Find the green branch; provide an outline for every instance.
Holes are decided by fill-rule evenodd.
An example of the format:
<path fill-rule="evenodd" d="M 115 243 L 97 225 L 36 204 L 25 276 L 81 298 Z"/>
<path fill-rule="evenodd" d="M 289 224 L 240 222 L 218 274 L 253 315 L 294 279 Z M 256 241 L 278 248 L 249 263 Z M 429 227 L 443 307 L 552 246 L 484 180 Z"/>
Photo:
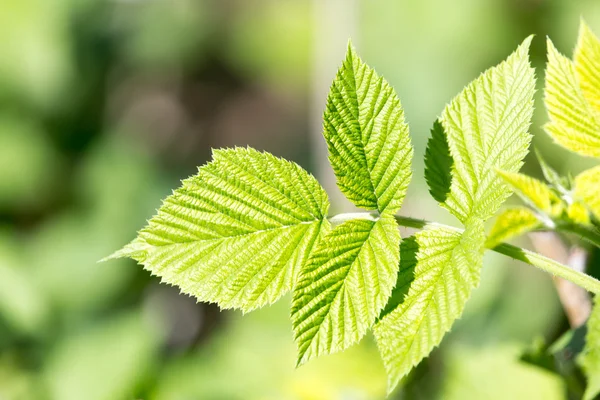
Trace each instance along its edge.
<path fill-rule="evenodd" d="M 600 281 L 582 272 L 573 269 L 563 264 L 534 252 L 515 246 L 505 243 L 503 243 L 489 250 L 491 250 L 534 266 L 551 274 L 568 280 L 580 286 L 593 293 L 600 294 Z M 405 227 L 420 229 L 435 226 L 442 226 L 460 231 L 461 229 L 419 219 L 402 216 L 395 216 L 398 224 Z M 583 232 L 579 230 L 577 231 L 571 230 L 571 232 L 576 233 L 589 240 L 589 236 L 584 236 Z M 590 233 L 588 229 L 585 233 Z"/>
<path fill-rule="evenodd" d="M 593 227 L 589 227 L 581 225 L 570 223 L 560 223 L 556 226 L 558 230 L 574 234 L 597 247 L 600 247 L 600 231 Z"/>

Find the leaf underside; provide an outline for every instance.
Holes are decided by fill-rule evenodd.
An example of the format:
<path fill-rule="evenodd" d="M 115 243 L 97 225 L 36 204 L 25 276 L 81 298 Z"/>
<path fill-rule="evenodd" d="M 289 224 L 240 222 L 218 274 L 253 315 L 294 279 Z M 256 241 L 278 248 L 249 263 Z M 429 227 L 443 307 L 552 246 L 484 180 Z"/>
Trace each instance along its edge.
<path fill-rule="evenodd" d="M 237 148 L 213 151 L 213 161 L 200 168 L 198 174 L 184 181 L 182 186 L 164 201 L 157 213 L 134 241 L 113 256 L 133 258 L 164 282 L 178 286 L 182 292 L 195 296 L 200 301 L 218 303 L 221 308 L 235 308 L 247 311 L 272 303 L 290 290 L 300 268 L 306 261 L 319 236 L 328 230 L 329 224 L 325 218 L 329 205 L 327 195 L 316 180 L 296 164 L 252 149 Z"/>
<path fill-rule="evenodd" d="M 453 160 L 449 149 L 446 134 L 440 121 L 437 119 L 431 131 L 431 136 L 427 143 L 425 158 L 425 177 L 431 195 L 437 202 L 444 203 L 451 189 Z"/>
<path fill-rule="evenodd" d="M 393 214 L 398 211 L 404 198 L 411 176 L 410 166 L 413 152 L 400 101 L 391 86 L 371 68 L 360 59 L 351 46 L 349 46 L 346 58 L 338 72 L 330 90 L 324 115 L 324 135 L 328 145 L 330 161 L 337 178 L 337 183 L 343 193 L 358 207 Z"/>
<path fill-rule="evenodd" d="M 402 299 L 394 310 L 386 314 L 374 327 L 375 338 L 388 375 L 388 388 L 390 392 L 405 375 L 438 345 L 455 320 L 461 315 L 465 304 L 473 288 L 478 285 L 483 255 L 483 244 L 485 235 L 481 221 L 475 219 L 467 221 L 467 228 L 463 233 L 453 230 L 437 227 L 421 231 L 413 238 L 403 241 L 401 248 L 401 262 L 399 275 L 392 299 Z"/>
<path fill-rule="evenodd" d="M 400 236 L 395 219 L 391 216 L 383 216 L 377 220 L 350 220 L 336 227 L 320 241 L 306 266 L 302 271 L 295 289 L 292 307 L 292 320 L 295 338 L 299 351 L 297 364 L 301 364 L 316 356 L 340 351 L 359 341 L 371 326 L 387 301 L 395 282 L 398 268 Z"/>

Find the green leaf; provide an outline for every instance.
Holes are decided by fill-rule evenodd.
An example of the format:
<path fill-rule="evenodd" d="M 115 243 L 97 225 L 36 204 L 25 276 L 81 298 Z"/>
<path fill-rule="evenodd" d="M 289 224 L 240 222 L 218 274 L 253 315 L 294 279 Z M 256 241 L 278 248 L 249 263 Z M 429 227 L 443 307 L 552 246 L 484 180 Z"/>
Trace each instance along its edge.
<path fill-rule="evenodd" d="M 431 131 L 431 136 L 428 141 L 425 156 L 425 178 L 429 188 L 429 192 L 436 201 L 443 203 L 446 199 L 450 190 L 452 182 L 452 167 L 454 162 L 450 153 L 446 134 L 440 121 L 437 119 Z"/>
<path fill-rule="evenodd" d="M 541 168 L 544 178 L 552 185 L 558 190 L 563 191 L 567 191 L 569 184 L 568 179 L 561 177 L 546 161 L 543 157 L 541 153 L 535 148 L 535 153 Z"/>
<path fill-rule="evenodd" d="M 508 183 L 522 199 L 536 209 L 550 216 L 558 216 L 562 210 L 562 200 L 543 182 L 532 177 L 518 173 L 511 173 L 499 170 L 498 173 L 506 183 Z"/>
<path fill-rule="evenodd" d="M 587 328 L 586 343 L 583 352 L 580 357 L 579 360 L 588 380 L 588 384 L 584 396 L 584 400 L 594 400 L 600 393 L 600 297 L 596 296 L 592 313 L 587 323 Z"/>
<path fill-rule="evenodd" d="M 378 219 L 370 220 L 364 219 L 350 220 L 338 226 L 325 236 L 311 256 L 307 266 L 302 269 L 294 294 L 292 309 L 292 318 L 294 335 L 299 350 L 298 365 L 303 363 L 314 357 L 343 350 L 360 340 L 375 320 L 386 303 L 394 285 L 398 269 L 400 236 L 397 225 L 393 216 L 385 215 Z"/>
<path fill-rule="evenodd" d="M 527 208 L 522 207 L 518 207 L 505 210 L 499 214 L 488 236 L 486 244 L 486 248 L 492 248 L 503 242 L 531 231 L 541 228 L 543 225 L 534 212 Z"/>
<path fill-rule="evenodd" d="M 399 305 L 380 320 L 374 327 L 374 334 L 388 374 L 388 388 L 390 393 L 400 380 L 404 376 L 440 343 L 444 335 L 461 314 L 472 289 L 478 285 L 482 264 L 485 236 L 482 222 L 478 219 L 468 220 L 464 233 L 446 228 L 436 227 L 420 231 L 412 240 L 405 239 L 401 246 L 401 262 L 398 280 L 391 299 L 402 299 Z"/>
<path fill-rule="evenodd" d="M 182 186 L 166 199 L 157 213 L 134 241 L 111 257 L 131 257 L 165 282 L 177 286 L 185 293 L 195 296 L 201 301 L 218 303 L 222 308 L 237 308 L 248 311 L 274 302 L 291 289 L 300 267 L 304 265 L 319 235 L 328 229 L 329 224 L 325 218 L 329 204 L 326 194 L 317 181 L 297 164 L 251 149 L 238 148 L 213 151 L 213 161 L 200 168 L 198 174 L 184 181 Z"/>
<path fill-rule="evenodd" d="M 600 221 L 600 197 L 599 193 L 600 181 L 600 166 L 596 166 L 581 173 L 575 177 L 573 193 L 575 198 L 582 200 L 596 218 L 596 219 Z"/>
<path fill-rule="evenodd" d="M 567 210 L 567 215 L 569 219 L 577 224 L 584 225 L 591 225 L 590 214 L 588 208 L 582 201 L 577 201 L 577 200 L 568 205 Z"/>
<path fill-rule="evenodd" d="M 583 20 L 581 20 L 578 41 L 574 55 L 574 59 L 577 76 L 584 96 L 592 108 L 596 112 L 600 112 L 600 41 Z"/>
<path fill-rule="evenodd" d="M 510 172 L 518 172 L 527 153 L 531 137 L 528 131 L 533 111 L 533 97 L 535 86 L 534 69 L 530 66 L 528 52 L 531 40 L 531 36 L 504 62 L 488 70 L 466 87 L 444 110 L 441 121 L 447 136 L 450 153 L 454 161 L 451 190 L 443 205 L 463 223 L 471 216 L 486 219 L 494 214 L 511 192 L 495 173 L 494 169 L 500 169 Z"/>
<path fill-rule="evenodd" d="M 549 38 L 548 42 L 548 62 L 546 72 L 545 95 L 545 104 L 551 121 L 544 127 L 547 133 L 560 145 L 572 151 L 588 156 L 600 157 L 600 125 L 597 113 L 587 100 L 581 87 L 575 64 L 570 60 L 559 53 Z M 581 48 L 579 58 L 583 57 Z"/>
<path fill-rule="evenodd" d="M 410 167 L 413 151 L 400 102 L 392 87 L 371 68 L 362 62 L 350 44 L 346 57 L 331 87 L 324 116 L 324 134 L 329 150 L 329 158 L 337 178 L 338 185 L 343 193 L 356 205 L 363 208 L 388 212 L 392 215 L 398 211 L 404 198 L 411 176 Z"/>

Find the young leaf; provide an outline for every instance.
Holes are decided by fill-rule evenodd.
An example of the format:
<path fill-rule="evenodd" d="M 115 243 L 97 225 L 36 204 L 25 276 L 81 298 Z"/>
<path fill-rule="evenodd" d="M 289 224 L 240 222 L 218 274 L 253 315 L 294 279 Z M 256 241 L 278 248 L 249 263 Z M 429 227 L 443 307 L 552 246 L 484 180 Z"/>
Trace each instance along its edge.
<path fill-rule="evenodd" d="M 313 176 L 294 163 L 251 149 L 238 148 L 213 151 L 213 161 L 200 168 L 198 174 L 182 182 L 183 186 L 166 198 L 157 213 L 134 241 L 110 257 L 130 257 L 167 283 L 178 286 L 182 292 L 195 296 L 201 301 L 218 303 L 222 308 L 236 308 L 248 311 L 274 302 L 291 289 L 292 283 L 300 268 L 306 261 L 320 234 L 328 229 L 329 224 L 325 218 L 329 205 L 327 195 Z"/>
<path fill-rule="evenodd" d="M 567 210 L 567 215 L 569 219 L 573 222 L 577 224 L 584 225 L 590 225 L 591 223 L 590 214 L 586 205 L 581 201 L 577 200 L 568 205 Z"/>
<path fill-rule="evenodd" d="M 588 381 L 583 400 L 591 400 L 595 399 L 597 395 L 600 395 L 600 298 L 596 297 L 592 313 L 587 323 L 586 343 L 582 354 L 580 360 L 583 369 L 587 377 Z"/>
<path fill-rule="evenodd" d="M 577 75 L 579 79 L 581 89 L 585 97 L 591 106 L 596 112 L 600 113 L 600 41 L 582 19 L 580 26 L 579 36 L 574 55 L 574 59 Z"/>
<path fill-rule="evenodd" d="M 575 66 L 573 62 L 559 53 L 549 38 L 548 42 L 548 62 L 546 72 L 545 97 L 545 103 L 551 121 L 544 127 L 547 133 L 560 145 L 572 151 L 588 156 L 600 157 L 600 125 L 597 112 L 590 105 L 583 92 L 577 75 Z M 584 56 L 580 54 L 580 58 Z"/>
<path fill-rule="evenodd" d="M 531 231 L 541 228 L 543 225 L 534 212 L 527 208 L 522 207 L 518 207 L 505 210 L 499 214 L 488 236 L 486 244 L 486 248 L 492 248 L 503 242 Z"/>
<path fill-rule="evenodd" d="M 446 134 L 440 121 L 437 119 L 431 131 L 431 136 L 428 141 L 425 156 L 425 178 L 429 188 L 429 192 L 436 201 L 443 203 L 446 199 L 450 190 L 452 182 L 452 176 L 451 172 L 453 164 L 453 160 L 449 149 Z"/>
<path fill-rule="evenodd" d="M 511 173 L 503 171 L 497 171 L 504 181 L 509 184 L 522 199 L 536 209 L 550 216 L 556 216 L 560 213 L 562 206 L 562 201 L 544 182 L 523 174 L 517 173 Z"/>
<path fill-rule="evenodd" d="M 485 236 L 482 222 L 477 219 L 467 220 L 466 230 L 462 233 L 445 228 L 438 227 L 424 230 L 416 234 L 415 239 L 402 241 L 401 250 L 401 262 L 398 283 L 391 298 L 403 298 L 402 302 L 392 311 L 385 315 L 374 327 L 374 333 L 388 376 L 388 391 L 392 391 L 399 381 L 405 375 L 440 343 L 444 335 L 461 314 L 472 289 L 478 285 L 483 256 Z"/>
<path fill-rule="evenodd" d="M 338 185 L 343 193 L 356 205 L 363 208 L 389 212 L 391 215 L 398 211 L 404 198 L 411 176 L 410 164 L 412 159 L 413 152 L 400 101 L 391 86 L 371 68 L 363 62 L 349 44 L 346 57 L 331 87 L 324 116 L 324 134 L 329 150 L 329 158 L 337 178 Z"/>
<path fill-rule="evenodd" d="M 518 172 L 527 153 L 531 137 L 528 130 L 533 111 L 533 97 L 535 85 L 534 71 L 529 62 L 528 51 L 531 40 L 531 36 L 504 62 L 488 70 L 466 87 L 444 110 L 441 121 L 446 134 L 453 163 L 451 192 L 443 205 L 463 223 L 471 216 L 486 219 L 493 215 L 511 192 L 495 173 L 495 169 L 500 169 L 510 172 Z"/>
<path fill-rule="evenodd" d="M 398 269 L 400 237 L 396 222 L 392 216 L 385 215 L 376 220 L 350 220 L 336 227 L 319 242 L 306 267 L 302 269 L 294 294 L 292 309 L 292 320 L 295 339 L 299 350 L 298 365 L 303 363 L 314 357 L 343 350 L 360 340 L 375 320 L 384 306 L 394 285 Z"/>
<path fill-rule="evenodd" d="M 565 192 L 568 188 L 568 180 L 562 177 L 548 164 L 539 151 L 535 148 L 535 153 L 541 168 L 544 178 L 552 185 L 557 189 Z"/>
<path fill-rule="evenodd" d="M 600 166 L 596 166 L 581 173 L 575 177 L 574 188 L 574 198 L 582 200 L 596 218 L 596 219 L 600 221 L 600 197 L 599 193 L 600 181 Z"/>

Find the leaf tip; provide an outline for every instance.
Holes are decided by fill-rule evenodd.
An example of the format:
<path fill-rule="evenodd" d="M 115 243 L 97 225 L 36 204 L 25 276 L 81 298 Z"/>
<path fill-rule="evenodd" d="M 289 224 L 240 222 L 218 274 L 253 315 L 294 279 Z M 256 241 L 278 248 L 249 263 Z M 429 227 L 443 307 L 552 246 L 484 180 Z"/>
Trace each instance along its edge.
<path fill-rule="evenodd" d="M 352 61 L 355 59 L 360 59 L 360 57 L 358 56 L 356 48 L 352 42 L 352 38 L 349 38 L 347 44 L 346 59 Z"/>
<path fill-rule="evenodd" d="M 547 47 L 549 62 L 551 56 L 555 58 L 556 57 L 560 54 L 549 36 L 546 36 L 546 39 Z"/>
<path fill-rule="evenodd" d="M 123 258 L 131 258 L 137 261 L 142 262 L 145 257 L 147 248 L 147 244 L 146 244 L 140 240 L 136 239 L 125 246 L 121 249 L 102 259 L 97 262 L 100 263 L 112 260 Z"/>
<path fill-rule="evenodd" d="M 524 39 L 525 40 L 521 43 L 520 47 L 528 51 L 535 36 L 535 34 L 532 34 L 530 35 Z"/>

